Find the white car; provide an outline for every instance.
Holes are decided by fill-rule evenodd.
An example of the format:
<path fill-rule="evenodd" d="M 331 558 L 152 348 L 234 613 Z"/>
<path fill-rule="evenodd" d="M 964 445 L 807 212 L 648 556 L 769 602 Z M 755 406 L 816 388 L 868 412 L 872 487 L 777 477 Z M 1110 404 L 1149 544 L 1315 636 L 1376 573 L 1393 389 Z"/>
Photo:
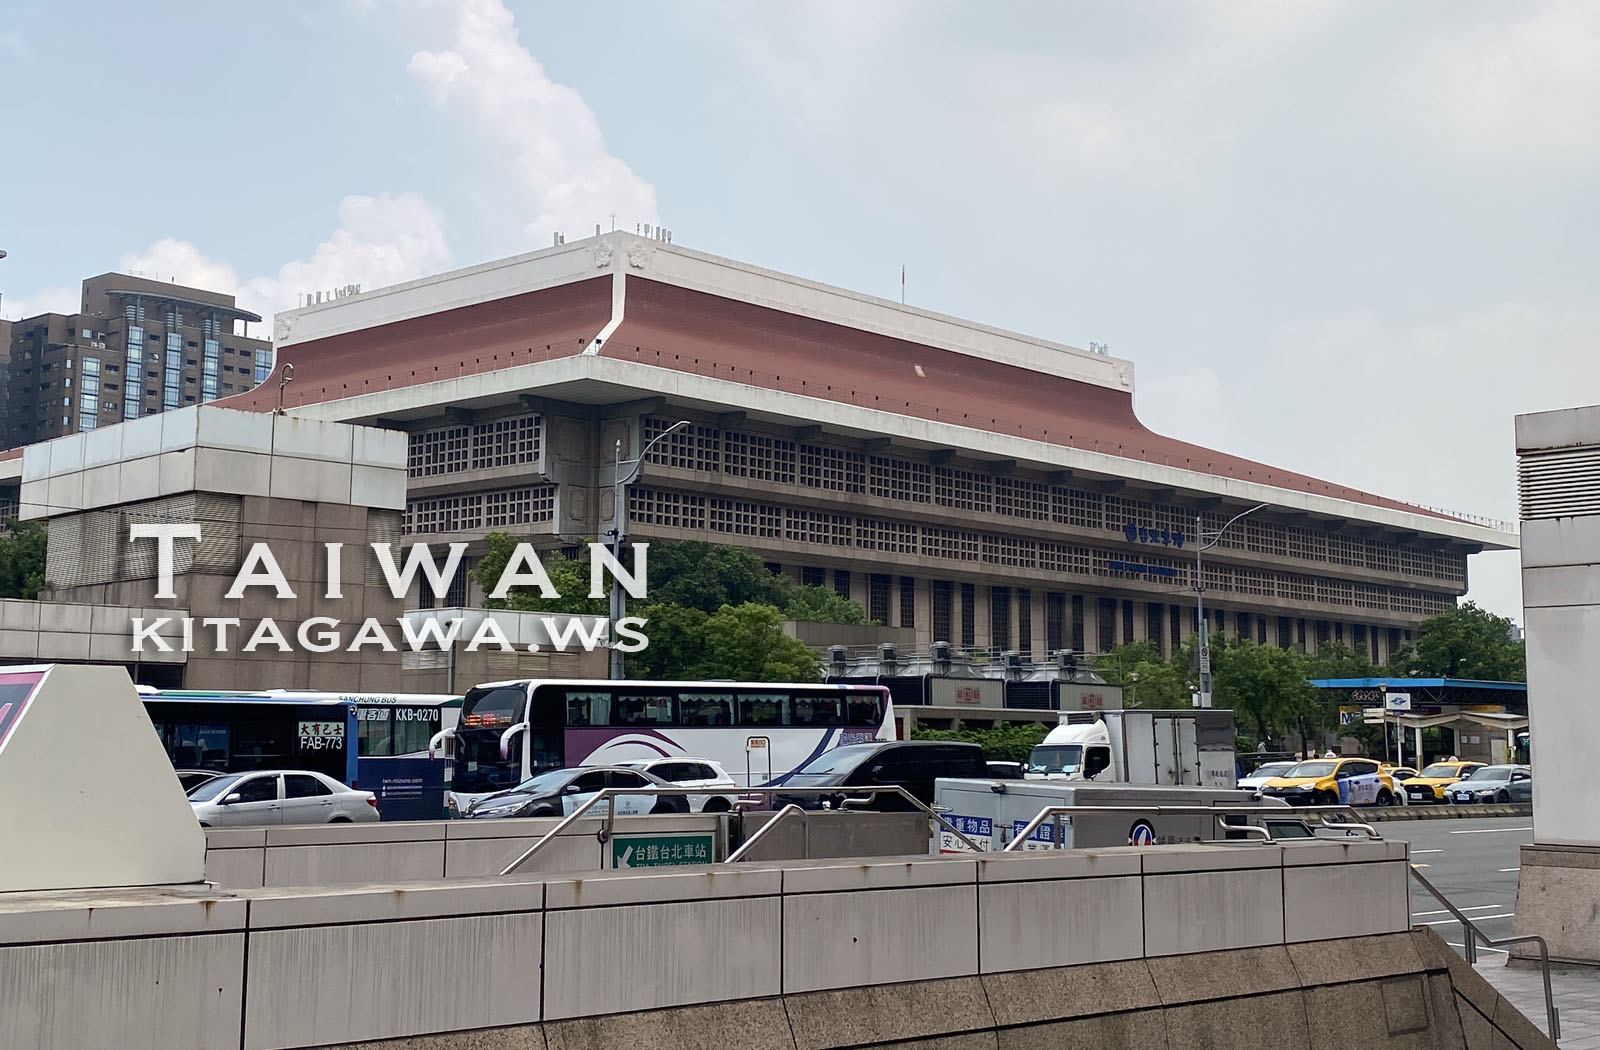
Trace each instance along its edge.
<path fill-rule="evenodd" d="M 296 770 L 268 770 L 225 775 L 198 785 L 187 795 L 201 827 L 224 826 L 372 822 L 381 819 L 374 793 L 356 790 L 320 773 Z"/>
<path fill-rule="evenodd" d="M 672 757 L 656 759 L 623 761 L 616 764 L 641 771 L 673 784 L 685 787 L 702 788 L 725 787 L 736 790 L 739 786 L 717 762 L 701 758 Z M 720 795 L 686 795 L 691 812 L 730 812 L 738 801 L 736 794 Z"/>
<path fill-rule="evenodd" d="M 1293 761 L 1283 761 L 1265 763 L 1254 770 L 1247 776 L 1237 780 L 1237 788 L 1251 791 L 1259 798 L 1263 786 L 1270 780 L 1285 773 L 1297 763 Z"/>

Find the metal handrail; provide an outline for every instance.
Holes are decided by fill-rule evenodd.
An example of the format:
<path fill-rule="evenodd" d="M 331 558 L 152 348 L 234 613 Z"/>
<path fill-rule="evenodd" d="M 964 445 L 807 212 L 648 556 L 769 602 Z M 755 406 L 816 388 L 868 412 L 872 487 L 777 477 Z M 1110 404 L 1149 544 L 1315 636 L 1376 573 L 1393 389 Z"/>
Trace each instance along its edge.
<path fill-rule="evenodd" d="M 1080 814 L 1127 813 L 1134 814 L 1203 815 L 1214 814 L 1218 817 L 1242 814 L 1266 814 L 1282 818 L 1311 814 L 1348 812 L 1348 807 L 1339 806 L 1293 809 L 1285 807 L 1203 806 L 1157 806 L 1053 806 L 1044 808 L 1003 848 L 1002 852 L 1015 851 L 1019 843 L 1026 842 L 1042 823 L 1052 820 L 1058 824 L 1053 840 L 1059 846 L 1062 837 L 1059 831 L 1059 817 Z M 1370 838 L 1381 839 L 1381 835 L 1369 824 L 1354 821 L 1331 823 L 1319 817 L 1319 826 L 1337 830 L 1364 830 Z M 1256 826 L 1223 824 L 1231 830 L 1242 830 Z M 1267 841 L 1273 841 L 1268 830 Z"/>
<path fill-rule="evenodd" d="M 789 803 L 775 813 L 772 818 L 752 835 L 725 859 L 730 864 L 738 862 L 749 850 L 776 826 L 792 814 L 798 814 L 803 824 L 806 820 L 807 811 L 797 804 Z"/>
<path fill-rule="evenodd" d="M 832 796 L 844 794 L 839 787 L 796 787 L 784 785 L 769 787 L 739 787 L 731 792 L 726 786 L 701 788 L 652 786 L 637 788 L 605 788 L 593 795 L 539 839 L 501 872 L 502 876 L 512 874 L 531 857 L 602 800 L 631 795 L 716 796 L 738 795 L 743 796 L 758 795 L 768 798 L 776 794 L 793 795 Z M 975 852 L 983 852 L 980 847 L 931 808 L 899 785 L 853 787 L 846 790 L 852 795 L 898 795 L 953 834 Z M 616 806 L 608 806 L 604 824 L 596 835 L 602 844 L 612 837 Z"/>
<path fill-rule="evenodd" d="M 1466 962 L 1470 965 L 1477 963 L 1477 940 L 1481 939 L 1487 947 L 1499 947 L 1522 943 L 1536 943 L 1539 951 L 1550 1039 L 1556 1043 L 1560 1037 L 1559 1012 L 1554 1003 L 1548 947 L 1544 937 L 1537 935 L 1526 935 L 1495 939 L 1489 937 L 1422 874 L 1415 864 L 1408 865 L 1411 875 L 1440 903 L 1461 923 L 1463 930 L 1463 949 Z"/>

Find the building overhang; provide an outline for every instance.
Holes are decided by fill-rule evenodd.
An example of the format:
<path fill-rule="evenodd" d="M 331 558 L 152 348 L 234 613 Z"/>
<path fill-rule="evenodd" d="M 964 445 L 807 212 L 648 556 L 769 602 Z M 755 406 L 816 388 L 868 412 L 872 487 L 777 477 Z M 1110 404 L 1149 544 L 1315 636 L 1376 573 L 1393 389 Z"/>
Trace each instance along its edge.
<path fill-rule="evenodd" d="M 1517 549 L 1516 534 L 1469 521 L 1299 491 L 939 421 L 602 356 L 571 356 L 296 406 L 291 402 L 292 412 L 315 418 L 396 427 L 444 420 L 441 405 L 476 411 L 521 406 L 529 394 L 551 401 L 597 406 L 661 397 L 680 409 L 718 415 L 737 404 L 748 419 L 789 427 L 820 427 L 822 432 L 864 441 L 888 439 L 897 447 L 934 452 L 953 449 L 979 460 L 1011 460 L 1021 467 L 1048 473 L 1065 470 L 1087 482 L 1119 482 L 1153 491 L 1166 490 L 1246 508 L 1263 502 L 1283 511 L 1333 520 L 1352 521 L 1487 550 Z"/>

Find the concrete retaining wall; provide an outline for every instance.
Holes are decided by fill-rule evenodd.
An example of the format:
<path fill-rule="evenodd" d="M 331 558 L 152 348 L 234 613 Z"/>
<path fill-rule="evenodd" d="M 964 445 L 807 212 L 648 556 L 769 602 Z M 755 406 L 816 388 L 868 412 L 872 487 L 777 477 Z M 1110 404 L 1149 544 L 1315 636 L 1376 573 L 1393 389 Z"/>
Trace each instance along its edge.
<path fill-rule="evenodd" d="M 70 1050 L 101 1046 L 275 1050 L 498 1029 L 436 1044 L 453 1047 L 538 1046 L 543 1024 L 554 1046 L 625 1044 L 581 1041 L 643 1011 L 709 1009 L 725 1022 L 744 1017 L 749 1033 L 716 1044 L 675 1015 L 663 1032 L 679 1031 L 682 1046 L 755 1046 L 777 1021 L 761 1003 L 788 996 L 787 1027 L 769 1032 L 783 1046 L 869 1045 L 896 1022 L 908 1026 L 899 1038 L 1059 1021 L 1064 1010 L 1098 1011 L 1123 989 L 1111 985 L 1093 997 L 1021 994 L 1002 1021 L 988 982 L 1007 978 L 1026 988 L 1037 972 L 1124 965 L 1155 974 L 1178 958 L 1253 945 L 1278 953 L 1250 972 L 1278 970 L 1286 945 L 1404 931 L 1408 922 L 1404 842 L 1354 841 L 1200 845 L 1026 854 L 764 864 L 374 886 L 263 889 L 231 895 L 142 893 L 0 898 L 0 1045 Z M 916 987 L 931 981 L 944 990 L 932 1000 L 919 999 Z M 1306 966 L 1334 949 L 1308 947 Z"/>

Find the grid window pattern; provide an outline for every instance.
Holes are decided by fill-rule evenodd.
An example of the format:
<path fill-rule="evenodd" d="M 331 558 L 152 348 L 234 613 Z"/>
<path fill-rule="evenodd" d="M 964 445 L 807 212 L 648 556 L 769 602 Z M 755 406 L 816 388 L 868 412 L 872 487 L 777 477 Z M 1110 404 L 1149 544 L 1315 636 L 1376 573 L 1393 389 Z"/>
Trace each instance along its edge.
<path fill-rule="evenodd" d="M 890 575 L 872 574 L 869 577 L 868 610 L 868 618 L 878 623 L 886 625 L 890 624 L 891 585 L 892 581 Z"/>
<path fill-rule="evenodd" d="M 1022 653 L 1025 659 L 1031 658 L 1033 648 L 1032 635 L 1032 611 L 1031 590 L 1024 588 L 1020 588 L 1016 591 L 1018 636 L 1017 647 Z"/>
<path fill-rule="evenodd" d="M 869 465 L 869 493 L 876 498 L 928 504 L 932 497 L 931 466 L 899 458 L 871 457 Z"/>
<path fill-rule="evenodd" d="M 469 470 L 489 469 L 535 463 L 540 457 L 541 421 L 538 415 L 525 415 L 473 425 Z"/>
<path fill-rule="evenodd" d="M 899 577 L 899 626 L 903 628 L 914 628 L 916 621 L 916 594 L 915 579 L 911 577 Z"/>
<path fill-rule="evenodd" d="M 795 464 L 796 446 L 794 442 L 757 434 L 748 434 L 729 431 L 724 434 L 723 455 L 724 470 L 727 475 L 780 484 L 792 484 L 795 479 Z"/>
<path fill-rule="evenodd" d="M 1076 594 L 1071 597 L 1072 624 L 1071 631 L 1071 648 L 1075 651 L 1081 652 L 1085 650 L 1086 634 L 1086 627 L 1084 595 Z"/>
<path fill-rule="evenodd" d="M 270 376 L 273 366 L 273 354 L 271 350 L 262 349 L 257 351 L 254 366 L 254 381 L 258 385 L 264 382 Z"/>
<path fill-rule="evenodd" d="M 1046 637 L 1046 649 L 1048 653 L 1054 653 L 1066 647 L 1066 617 L 1067 603 L 1065 594 L 1058 592 L 1047 592 L 1045 596 Z"/>
<path fill-rule="evenodd" d="M 825 571 L 819 567 L 802 567 L 802 585 L 810 587 L 820 587 L 825 585 Z"/>
<path fill-rule="evenodd" d="M 808 509 L 786 508 L 785 513 L 785 539 L 794 542 L 804 542 L 827 546 L 851 546 L 853 541 L 853 518 L 849 515 Z"/>
<path fill-rule="evenodd" d="M 1097 651 L 1104 653 L 1109 652 L 1116 647 L 1116 634 L 1117 604 L 1115 599 L 1100 597 L 1097 601 Z"/>
<path fill-rule="evenodd" d="M 208 402 L 216 399 L 219 391 L 220 343 L 216 338 L 205 338 L 203 344 L 202 379 L 202 401 Z"/>
<path fill-rule="evenodd" d="M 718 471 L 720 464 L 720 435 L 715 427 L 691 424 L 671 432 L 652 449 L 646 458 L 647 462 L 675 469 L 694 471 Z M 643 443 L 648 444 L 666 432 L 677 421 L 656 417 L 646 417 L 643 421 Z"/>
<path fill-rule="evenodd" d="M 995 511 L 1003 516 L 1033 520 L 1049 520 L 1051 512 L 1051 501 L 1049 488 L 1041 483 L 1018 478 L 1000 477 L 995 479 Z"/>
<path fill-rule="evenodd" d="M 1081 490 L 1057 487 L 1052 489 L 1051 500 L 1051 517 L 1054 522 L 1081 528 L 1098 530 L 1105 527 L 1105 513 L 1103 497 L 1099 494 Z"/>
<path fill-rule="evenodd" d="M 847 599 L 851 598 L 851 574 L 849 570 L 835 570 L 833 574 L 835 594 Z"/>
<path fill-rule="evenodd" d="M 856 544 L 859 548 L 897 554 L 916 555 L 918 551 L 919 537 L 918 527 L 913 523 L 864 518 L 859 518 L 856 527 Z"/>
<path fill-rule="evenodd" d="M 471 427 L 459 425 L 431 430 L 411 435 L 408 444 L 408 477 L 425 477 L 466 471 L 471 440 Z"/>
<path fill-rule="evenodd" d="M 781 509 L 775 506 L 756 502 L 711 498 L 709 502 L 709 528 L 714 532 L 773 539 L 781 538 L 783 534 L 783 517 Z"/>
<path fill-rule="evenodd" d="M 707 499 L 703 496 L 636 487 L 629 490 L 629 515 L 631 521 L 650 526 L 687 530 L 698 530 L 706 528 L 707 514 Z"/>
<path fill-rule="evenodd" d="M 1191 588 L 1193 564 L 1185 559 L 1140 552 L 1136 561 L 1124 550 L 1054 542 L 1007 534 L 952 528 L 763 502 L 715 498 L 636 487 L 632 492 L 633 520 L 638 524 L 808 544 L 835 549 L 844 547 L 967 565 L 980 564 L 1016 571 L 1045 573 L 1064 577 L 1108 579 L 1169 588 Z M 1205 564 L 1206 588 L 1219 594 L 1414 615 L 1442 611 L 1454 604 L 1450 595 L 1262 568 L 1229 565 L 1213 561 Z"/>
<path fill-rule="evenodd" d="M 408 501 L 402 524 L 402 532 L 407 535 L 442 533 L 468 532 L 486 528 L 496 528 L 550 522 L 554 519 L 555 485 L 540 485 L 518 488 L 438 497 Z"/>
<path fill-rule="evenodd" d="M 961 646 L 969 648 L 975 646 L 976 604 L 976 589 L 974 584 L 968 583 L 961 583 Z"/>
<path fill-rule="evenodd" d="M 141 393 L 142 385 L 138 377 L 143 368 L 145 343 L 145 335 L 143 327 L 136 325 L 129 325 L 126 332 L 126 345 L 125 370 L 128 378 L 124 388 L 124 405 L 123 416 L 127 419 L 137 418 L 141 413 Z M 134 308 L 129 306 L 127 311 L 132 312 Z"/>
<path fill-rule="evenodd" d="M 815 445 L 801 445 L 798 452 L 799 469 L 798 474 L 800 486 L 849 493 L 865 492 L 866 454 L 827 446 Z"/>
<path fill-rule="evenodd" d="M 181 334 L 174 332 L 167 335 L 165 348 L 163 386 L 163 408 L 169 410 L 179 407 L 182 382 L 182 373 L 183 351 Z"/>
<path fill-rule="evenodd" d="M 953 585 L 950 581 L 934 580 L 931 585 L 932 640 L 948 642 L 953 641 Z"/>
<path fill-rule="evenodd" d="M 934 501 L 936 505 L 953 509 L 980 512 L 990 512 L 993 500 L 993 480 L 988 476 L 969 471 L 945 467 L 934 467 L 933 471 L 934 491 Z"/>
<path fill-rule="evenodd" d="M 1008 650 L 1013 648 L 1011 607 L 1012 601 L 1012 592 L 1010 587 L 990 587 L 990 609 L 991 647 L 1002 650 Z"/>

